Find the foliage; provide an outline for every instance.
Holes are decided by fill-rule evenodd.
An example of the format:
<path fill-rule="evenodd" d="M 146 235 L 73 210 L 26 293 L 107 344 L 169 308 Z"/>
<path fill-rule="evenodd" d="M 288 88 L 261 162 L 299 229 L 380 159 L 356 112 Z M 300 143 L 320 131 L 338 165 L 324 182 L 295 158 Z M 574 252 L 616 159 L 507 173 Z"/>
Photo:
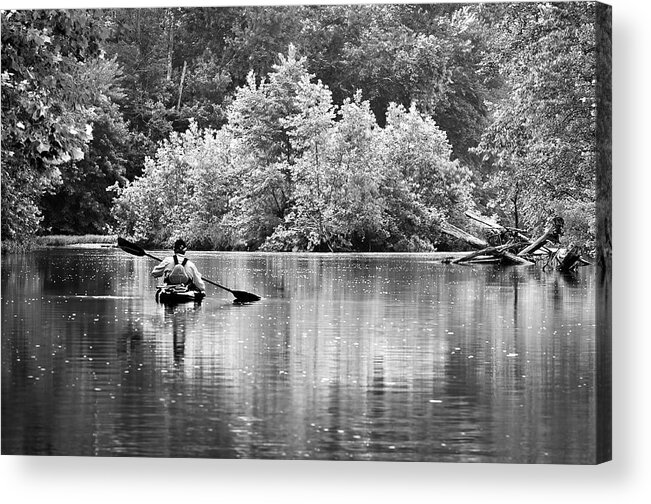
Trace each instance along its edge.
<path fill-rule="evenodd" d="M 121 75 L 116 62 L 99 59 L 88 63 L 86 70 L 92 78 L 102 82 L 103 91 L 95 96 L 92 118 L 93 137 L 84 150 L 84 158 L 78 161 L 65 163 L 60 166 L 62 184 L 54 191 L 42 197 L 41 206 L 44 215 L 43 228 L 52 233 L 107 233 L 114 224 L 110 218 L 113 195 L 106 189 L 113 184 L 125 180 L 128 158 L 132 156 L 134 139 L 114 102 L 122 97 L 120 90 L 115 85 Z"/>
<path fill-rule="evenodd" d="M 73 236 L 69 235 L 52 235 L 35 237 L 35 245 L 44 247 L 51 246 L 57 247 L 60 246 L 68 246 L 94 244 L 109 245 L 114 245 L 117 239 L 117 235 L 108 235 L 104 234 L 100 235 L 95 235 L 89 234 L 87 235 L 77 235 Z"/>
<path fill-rule="evenodd" d="M 309 55 L 311 71 L 332 90 L 334 102 L 339 105 L 359 89 L 363 90 L 365 99 L 369 100 L 380 125 L 384 125 L 389 103 L 396 103 L 408 107 L 415 102 L 422 111 L 432 116 L 447 133 L 453 148 L 453 155 L 467 162 L 476 161 L 467 151 L 478 144 L 486 112 L 484 103 L 492 84 L 490 72 L 482 64 L 487 47 L 486 30 L 472 7 L 453 8 L 445 5 L 370 5 L 306 7 L 303 15 L 302 28 L 297 45 L 303 53 Z"/>
<path fill-rule="evenodd" d="M 380 143 L 388 147 L 386 156 L 383 163 L 392 170 L 388 178 L 392 182 L 393 226 L 402 236 L 403 241 L 412 241 L 412 236 L 420 236 L 430 242 L 430 247 L 438 241 L 438 225 L 445 220 L 453 220 L 471 204 L 471 196 L 472 184 L 470 171 L 457 160 L 452 161 L 452 150 L 444 132 L 438 127 L 432 119 L 419 113 L 413 105 L 407 112 L 402 106 L 389 106 L 387 117 L 387 124 Z"/>
<path fill-rule="evenodd" d="M 284 218 L 291 204 L 294 186 L 291 176 L 292 167 L 304 146 L 304 140 L 297 140 L 308 133 L 295 118 L 311 114 L 311 110 L 318 107 L 326 99 L 329 106 L 329 95 L 320 84 L 312 84 L 306 68 L 306 58 L 299 58 L 294 47 L 290 45 L 287 56 L 279 55 L 280 64 L 274 66 L 267 79 L 257 84 L 255 74 L 250 73 L 246 84 L 237 90 L 235 98 L 228 112 L 228 130 L 247 147 L 250 156 L 255 159 L 255 164 L 245 164 L 240 176 L 243 189 L 234 202 L 237 210 L 230 214 L 229 223 L 233 229 L 239 229 L 240 240 L 248 247 L 258 248 Z"/>
<path fill-rule="evenodd" d="M 84 158 L 84 148 L 92 137 L 91 119 L 93 96 L 102 92 L 101 81 L 91 78 L 85 70 L 91 59 L 99 54 L 101 39 L 101 23 L 88 11 L 35 11 L 9 11 L 2 14 L 2 240 L 20 240 L 37 231 L 41 216 L 38 206 L 41 195 L 61 183 L 61 164 Z"/>
<path fill-rule="evenodd" d="M 251 71 L 257 75 L 266 75 L 272 71 L 277 62 L 278 55 L 284 52 L 288 46 L 295 41 L 299 33 L 301 20 L 305 12 L 304 8 L 292 6 L 286 7 L 247 7 L 240 9 L 224 39 L 225 45 L 224 50 L 229 59 L 227 66 L 235 84 L 239 87 L 245 84 Z"/>
<path fill-rule="evenodd" d="M 226 231 L 220 226 L 220 218 L 228 211 L 235 185 L 232 179 L 233 166 L 230 159 L 232 139 L 227 132 L 210 130 L 200 131 L 193 121 L 189 129 L 183 134 L 174 133 L 159 147 L 154 158 L 147 158 L 143 175 L 123 187 L 115 186 L 118 196 L 112 212 L 119 224 L 118 232 L 143 242 L 170 243 L 182 235 L 190 245 L 217 248 L 224 243 Z"/>
<path fill-rule="evenodd" d="M 295 126 L 294 143 L 307 149 L 292 169 L 292 178 L 295 183 L 295 194 L 291 211 L 278 231 L 292 240 L 288 243 L 283 243 L 276 234 L 266 245 L 267 249 L 283 248 L 310 250 L 351 250 L 355 237 L 363 240 L 367 235 L 377 233 L 382 226 L 382 202 L 378 191 L 381 175 L 377 156 L 373 148 L 373 131 L 376 126 L 375 119 L 370 111 L 368 102 L 361 104 L 359 94 L 355 102 L 346 101 L 338 114 L 340 120 L 335 122 L 329 94 L 325 88 L 316 89 L 319 98 L 312 101 L 313 106 L 305 112 L 288 120 Z"/>
<path fill-rule="evenodd" d="M 444 135 L 431 119 L 422 116 L 414 106 L 408 111 L 400 106 L 390 105 L 386 128 L 379 127 L 368 101 L 362 101 L 360 93 L 340 107 L 333 106 L 331 92 L 321 82 L 313 82 L 302 58 L 298 58 L 290 45 L 288 56 L 282 57 L 268 78 L 258 86 L 252 73 L 246 86 L 240 89 L 229 111 L 229 126 L 217 132 L 210 130 L 201 131 L 194 122 L 186 133 L 173 135 L 158 149 L 155 159 L 147 162 L 144 175 L 121 190 L 114 214 L 124 226 L 122 230 L 140 241 L 168 242 L 182 234 L 198 245 L 270 250 L 421 250 L 434 248 L 439 221 L 467 204 L 470 184 L 468 171 L 451 159 L 451 150 Z"/>
<path fill-rule="evenodd" d="M 266 243 L 264 248 L 275 250 L 387 250 L 408 251 L 431 250 L 439 237 L 438 222 L 468 203 L 470 182 L 468 172 L 450 159 L 451 151 L 444 135 L 431 120 L 422 116 L 413 105 L 409 111 L 394 104 L 390 105 L 385 128 L 379 127 L 367 101 L 363 102 L 359 93 L 353 101 L 346 101 L 338 112 L 338 120 L 333 122 L 327 108 L 322 109 L 318 128 L 308 128 L 316 132 L 305 155 L 292 167 L 296 183 L 294 205 L 283 223 Z"/>
<path fill-rule="evenodd" d="M 591 238 L 594 229 L 592 209 L 586 213 L 586 208 L 594 205 L 596 137 L 595 132 L 596 97 L 595 92 L 594 3 L 568 3 L 564 4 L 529 4 L 521 9 L 505 11 L 495 27 L 500 33 L 495 42 L 502 47 L 500 69 L 508 90 L 506 97 L 494 106 L 492 124 L 487 128 L 478 151 L 494 162 L 496 169 L 487 186 L 494 191 L 493 207 L 520 227 L 542 226 L 551 213 L 584 215 L 584 223 L 573 228 L 580 233 L 570 237 Z"/>
<path fill-rule="evenodd" d="M 594 3 L 540 4 L 391 4 L 135 9 L 110 9 L 94 11 L 15 11 L 2 13 L 2 239 L 16 239 L 43 232 L 84 233 L 109 232 L 113 226 L 141 240 L 162 243 L 182 234 L 201 247 L 283 250 L 428 250 L 444 244 L 438 228 L 442 220 L 455 222 L 470 205 L 518 227 L 540 227 L 553 212 L 566 218 L 569 239 L 594 237 L 595 102 Z"/>

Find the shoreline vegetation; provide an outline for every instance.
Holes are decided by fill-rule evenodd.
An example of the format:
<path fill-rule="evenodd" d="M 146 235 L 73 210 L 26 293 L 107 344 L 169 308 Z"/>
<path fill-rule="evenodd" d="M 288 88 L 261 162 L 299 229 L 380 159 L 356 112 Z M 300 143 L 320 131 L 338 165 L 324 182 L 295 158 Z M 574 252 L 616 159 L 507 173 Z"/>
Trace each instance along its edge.
<path fill-rule="evenodd" d="M 84 235 L 47 235 L 34 237 L 32 241 L 26 246 L 22 246 L 15 242 L 2 242 L 2 253 L 23 252 L 43 248 L 49 248 L 97 245 L 104 246 L 117 247 L 117 241 L 118 235 L 114 234 L 110 235 L 103 235 L 88 234 Z M 450 251 L 446 251 L 435 250 L 428 252 L 405 252 L 403 253 L 416 254 L 430 253 L 443 254 L 463 254 L 464 250 Z M 143 246 L 150 249 L 161 250 L 169 248 L 165 243 L 148 243 Z M 198 248 L 194 251 L 211 251 L 238 252 L 233 250 L 224 250 L 205 248 Z M 297 251 L 299 253 L 319 253 L 317 252 Z M 374 253 L 397 253 L 388 251 L 386 252 L 371 252 Z M 262 252 L 258 250 L 252 251 L 239 251 L 242 252 Z M 363 252 L 350 252 L 353 253 L 365 253 Z"/>
<path fill-rule="evenodd" d="M 47 247 L 62 247 L 80 245 L 114 245 L 117 240 L 117 235 L 109 235 L 87 234 L 85 235 L 52 235 L 36 236 L 27 241 L 19 242 L 8 240 L 3 240 L 1 249 L 3 254 L 8 253 L 27 252 L 35 249 Z"/>
<path fill-rule="evenodd" d="M 16 242 L 6 241 L 2 241 L 2 253 L 12 253 L 27 252 L 44 248 L 60 248 L 80 246 L 98 246 L 112 248 L 117 248 L 117 234 L 107 235 L 85 234 L 87 235 L 47 235 L 34 237 L 28 244 L 20 244 Z M 436 250 L 426 252 L 370 252 L 374 254 L 397 254 L 395 253 L 414 255 L 425 254 L 430 255 L 459 255 L 467 252 L 463 250 L 446 251 Z M 149 243 L 144 247 L 154 250 L 163 250 L 169 248 L 165 244 L 157 243 Z M 203 248 L 198 248 L 194 251 L 233 252 L 238 252 L 231 250 L 222 250 Z M 321 252 L 295 251 L 297 252 L 285 252 L 283 253 L 318 254 Z M 365 252 L 324 252 L 330 254 L 343 254 L 348 253 L 361 254 Z M 239 251 L 242 252 L 264 252 L 256 250 L 254 251 Z"/>
<path fill-rule="evenodd" d="M 118 234 L 105 235 L 87 234 L 85 235 L 53 235 L 37 236 L 27 244 L 19 244 L 15 242 L 2 241 L 2 254 L 9 253 L 18 253 L 47 248 L 86 247 L 118 248 L 117 243 Z M 373 251 L 369 252 L 359 251 L 320 252 L 314 251 L 263 251 L 259 250 L 247 251 L 221 250 L 216 249 L 200 248 L 194 250 L 198 252 L 241 252 L 264 253 L 303 254 L 330 254 L 334 255 L 351 254 L 365 254 L 394 255 L 398 254 L 413 255 L 426 255 L 449 260 L 461 257 L 469 251 L 469 247 L 459 247 L 453 250 L 407 251 L 398 252 L 394 251 Z M 169 248 L 165 244 L 157 243 L 149 243 L 144 247 L 153 250 L 163 250 Z M 593 258 L 593 254 L 588 252 L 587 257 Z"/>
<path fill-rule="evenodd" d="M 117 235 L 51 235 L 47 236 L 40 236 L 35 239 L 35 246 L 40 247 L 51 247 L 76 245 L 99 244 L 109 244 L 114 245 L 117 240 Z"/>
<path fill-rule="evenodd" d="M 472 211 L 502 225 L 540 236 L 550 216 L 561 216 L 565 223 L 564 246 L 576 241 L 593 250 L 596 233 L 597 116 L 601 106 L 596 90 L 602 78 L 596 70 L 597 7 L 591 3 L 572 2 L 560 4 L 384 5 L 2 11 L 2 251 L 22 251 L 38 246 L 75 245 L 113 232 L 143 245 L 167 247 L 181 236 L 192 249 L 285 252 L 428 252 L 466 249 L 464 244 L 443 231 L 453 225 L 477 236 L 481 229 L 466 228 L 465 212 Z"/>

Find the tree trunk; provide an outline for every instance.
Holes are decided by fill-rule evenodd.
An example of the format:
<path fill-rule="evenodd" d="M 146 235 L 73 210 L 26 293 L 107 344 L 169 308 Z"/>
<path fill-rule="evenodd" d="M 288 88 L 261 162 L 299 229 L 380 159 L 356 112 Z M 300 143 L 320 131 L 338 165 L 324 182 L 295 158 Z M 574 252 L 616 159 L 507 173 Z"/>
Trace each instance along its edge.
<path fill-rule="evenodd" d="M 520 256 L 535 252 L 537 250 L 543 247 L 547 241 L 553 237 L 559 237 L 563 232 L 564 220 L 559 217 L 553 217 L 548 223 L 545 233 L 524 249 L 517 254 Z"/>
<path fill-rule="evenodd" d="M 555 230 L 553 229 L 548 229 L 545 233 L 528 246 L 518 253 L 521 256 L 530 253 L 532 253 L 541 248 L 548 241 L 549 237 L 553 235 Z"/>
<path fill-rule="evenodd" d="M 558 259 L 559 261 L 557 268 L 558 270 L 566 272 L 572 271 L 581 261 L 580 248 L 574 245 L 572 245 L 566 252 L 564 256 Z"/>
<path fill-rule="evenodd" d="M 519 184 L 520 183 L 516 182 L 516 187 L 514 196 L 512 199 L 513 204 L 514 208 L 514 225 L 515 229 L 520 227 L 519 222 L 518 200 L 519 192 Z"/>
<path fill-rule="evenodd" d="M 141 9 L 135 9 L 136 13 L 135 15 L 136 19 L 136 38 L 138 42 L 138 56 L 141 57 L 142 55 L 142 43 L 141 20 Z"/>
<path fill-rule="evenodd" d="M 184 81 L 186 73 L 187 65 L 187 61 L 184 61 L 184 63 L 180 82 L 179 91 L 179 95 L 177 105 L 177 110 L 180 110 L 181 100 L 183 88 Z"/>
<path fill-rule="evenodd" d="M 523 241 L 527 244 L 529 244 L 532 242 L 531 238 L 523 234 L 523 230 L 516 227 L 512 228 L 508 228 L 501 225 L 497 223 L 495 223 L 480 215 L 475 214 L 470 211 L 466 211 L 465 215 L 471 219 L 476 221 L 490 228 L 498 231 L 501 233 L 508 231 L 514 233 L 517 238 Z"/>
<path fill-rule="evenodd" d="M 167 69 L 166 80 L 171 82 L 172 76 L 173 50 L 174 44 L 174 17 L 172 9 L 166 9 L 166 20 L 168 35 L 167 60 Z"/>
<path fill-rule="evenodd" d="M 522 245 L 519 243 L 513 243 L 504 245 L 492 247 L 487 247 L 478 251 L 473 252 L 467 255 L 457 259 L 450 262 L 456 264 L 463 262 L 468 261 L 476 257 L 483 255 L 500 255 L 504 252 L 511 248 L 517 247 Z"/>
<path fill-rule="evenodd" d="M 500 253 L 501 256 L 510 261 L 517 264 L 524 265 L 534 265 L 534 263 L 530 261 L 509 252 L 505 251 Z"/>
<path fill-rule="evenodd" d="M 449 235 L 461 240 L 475 248 L 485 248 L 489 246 L 486 241 L 468 233 L 462 230 L 451 224 L 447 223 L 443 223 L 441 226 L 441 231 Z"/>

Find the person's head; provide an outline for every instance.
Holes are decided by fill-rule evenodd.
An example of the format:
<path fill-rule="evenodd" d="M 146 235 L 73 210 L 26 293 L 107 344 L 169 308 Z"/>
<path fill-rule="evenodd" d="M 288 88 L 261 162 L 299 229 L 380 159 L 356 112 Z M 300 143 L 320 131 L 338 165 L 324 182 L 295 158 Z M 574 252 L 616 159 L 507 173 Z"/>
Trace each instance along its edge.
<path fill-rule="evenodd" d="M 177 239 L 174 244 L 174 253 L 179 254 L 184 254 L 187 250 L 187 246 L 184 240 L 182 239 Z"/>

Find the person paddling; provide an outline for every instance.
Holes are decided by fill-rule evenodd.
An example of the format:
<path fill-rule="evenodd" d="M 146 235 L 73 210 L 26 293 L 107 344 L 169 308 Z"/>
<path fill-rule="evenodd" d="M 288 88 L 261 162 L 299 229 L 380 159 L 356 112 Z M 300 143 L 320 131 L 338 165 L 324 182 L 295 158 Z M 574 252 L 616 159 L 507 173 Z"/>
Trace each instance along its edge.
<path fill-rule="evenodd" d="M 163 276 L 164 283 L 168 285 L 187 285 L 188 289 L 198 291 L 201 296 L 205 296 L 206 287 L 201 275 L 193 262 L 184 257 L 188 247 L 183 239 L 178 239 L 174 244 L 174 254 L 165 258 L 156 266 L 152 269 L 152 275 L 157 278 Z"/>

